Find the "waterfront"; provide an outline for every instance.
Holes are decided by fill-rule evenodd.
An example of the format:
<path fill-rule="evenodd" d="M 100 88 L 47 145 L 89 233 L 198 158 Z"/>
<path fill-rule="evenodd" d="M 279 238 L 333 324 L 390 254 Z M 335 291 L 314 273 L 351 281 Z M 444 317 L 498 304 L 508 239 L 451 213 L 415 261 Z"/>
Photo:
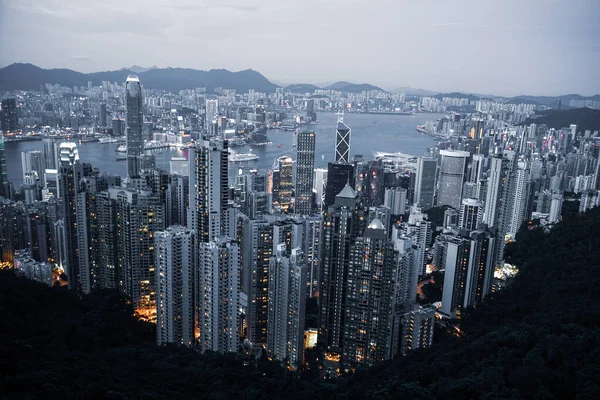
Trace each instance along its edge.
<path fill-rule="evenodd" d="M 436 141 L 431 138 L 416 131 L 416 127 L 426 121 L 441 118 L 441 114 L 423 113 L 425 114 L 404 115 L 345 114 L 344 121 L 352 130 L 351 145 L 351 156 L 362 154 L 365 158 L 370 159 L 374 151 L 400 152 L 420 156 L 427 148 L 435 146 Z M 234 151 L 245 153 L 251 151 L 260 157 L 259 161 L 232 164 L 232 173 L 239 166 L 250 166 L 258 168 L 271 168 L 276 158 L 287 154 L 295 158 L 294 139 L 294 131 L 272 130 L 267 134 L 272 144 L 264 146 L 247 146 L 233 148 Z M 126 162 L 116 160 L 116 150 L 120 144 L 115 143 L 105 144 L 91 142 L 78 144 L 80 158 L 82 162 L 90 163 L 104 172 L 116 175 L 126 175 Z M 316 144 L 315 167 L 327 167 L 327 163 L 333 159 L 337 116 L 332 113 L 318 113 L 319 124 L 302 127 L 303 129 L 314 130 L 317 138 Z M 43 150 L 42 141 L 26 141 L 5 143 L 8 177 L 17 190 L 22 183 L 21 152 L 35 150 Z M 174 156 L 187 156 L 187 150 L 171 148 L 150 151 L 156 156 L 157 167 L 168 169 L 170 158 Z"/>

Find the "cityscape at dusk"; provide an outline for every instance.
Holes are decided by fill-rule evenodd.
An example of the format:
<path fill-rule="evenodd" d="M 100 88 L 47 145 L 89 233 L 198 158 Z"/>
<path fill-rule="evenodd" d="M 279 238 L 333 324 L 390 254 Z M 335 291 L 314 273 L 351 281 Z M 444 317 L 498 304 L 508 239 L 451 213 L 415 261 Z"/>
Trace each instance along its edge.
<path fill-rule="evenodd" d="M 600 159 L 599 4 L 593 1 L 456 2 L 262 2 L 89 2 L 0 0 L 0 301 L 1 395 L 6 398 L 232 398 L 567 399 L 595 399 L 600 393 L 597 370 L 600 356 Z"/>

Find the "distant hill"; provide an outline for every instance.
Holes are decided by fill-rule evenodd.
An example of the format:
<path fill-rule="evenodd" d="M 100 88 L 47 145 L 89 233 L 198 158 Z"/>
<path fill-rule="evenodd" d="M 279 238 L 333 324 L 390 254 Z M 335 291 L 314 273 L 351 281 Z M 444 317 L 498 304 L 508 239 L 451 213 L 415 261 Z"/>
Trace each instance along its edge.
<path fill-rule="evenodd" d="M 524 95 L 516 96 L 508 101 L 512 104 L 517 104 L 521 103 L 530 104 L 537 104 L 549 106 L 554 107 L 556 106 L 557 100 L 561 100 L 562 105 L 568 105 L 570 100 L 587 100 L 600 101 L 600 95 L 588 96 L 588 97 L 577 94 L 566 94 L 568 95 L 554 96 L 540 96 Z"/>
<path fill-rule="evenodd" d="M 572 124 L 576 124 L 578 127 L 578 131 L 593 130 L 600 130 L 600 110 L 588 108 L 576 108 L 572 109 L 560 110 L 553 109 L 542 111 L 535 114 L 533 118 L 529 118 L 521 125 L 527 125 L 532 123 L 539 124 L 546 124 L 550 128 L 559 129 L 564 127 L 568 127 Z"/>
<path fill-rule="evenodd" d="M 402 93 L 414 95 L 425 96 L 432 96 L 438 94 L 439 92 L 432 91 L 423 89 L 417 89 L 409 87 L 399 87 L 389 91 L 392 93 L 398 94 Z"/>
<path fill-rule="evenodd" d="M 249 69 L 244 71 L 234 72 L 222 69 L 216 69 L 207 71 L 179 68 L 157 68 L 138 73 L 142 85 L 147 88 L 174 91 L 199 87 L 205 87 L 209 90 L 219 87 L 245 92 L 251 89 L 261 92 L 273 92 L 277 86 L 272 83 L 260 73 Z M 86 74 L 66 69 L 43 69 L 31 64 L 22 64 L 16 63 L 0 69 L 0 90 L 39 90 L 40 86 L 46 83 L 58 84 L 66 86 L 85 86 L 89 80 L 95 85 L 100 85 L 102 81 L 125 82 L 127 75 L 135 72 L 127 69 Z"/>
<path fill-rule="evenodd" d="M 159 68 L 155 65 L 151 67 L 143 67 L 135 65 L 132 66 L 127 69 L 136 73 L 140 73 L 148 71 L 149 70 L 155 69 Z M 125 67 L 124 69 L 126 69 Z"/>
<path fill-rule="evenodd" d="M 356 84 L 344 81 L 339 81 L 325 87 L 324 89 L 333 90 L 351 93 L 360 93 L 363 91 L 368 91 L 375 90 L 384 91 L 382 88 L 365 83 L 361 84 Z"/>
<path fill-rule="evenodd" d="M 292 84 L 285 87 L 286 90 L 291 92 L 300 93 L 314 93 L 314 91 L 320 89 L 318 86 L 311 84 Z"/>
<path fill-rule="evenodd" d="M 458 92 L 453 92 L 451 93 L 439 93 L 434 96 L 432 97 L 434 97 L 441 100 L 443 98 L 468 98 L 470 102 L 471 101 L 484 100 L 491 100 L 491 98 L 490 97 L 473 94 Z"/>

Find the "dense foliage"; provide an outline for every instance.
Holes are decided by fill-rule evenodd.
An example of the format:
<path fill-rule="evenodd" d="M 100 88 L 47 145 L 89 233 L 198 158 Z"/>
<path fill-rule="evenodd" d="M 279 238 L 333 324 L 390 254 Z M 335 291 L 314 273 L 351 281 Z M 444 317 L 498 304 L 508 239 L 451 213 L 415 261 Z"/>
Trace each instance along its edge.
<path fill-rule="evenodd" d="M 0 394 L 14 398 L 189 398 L 196 397 L 220 399 L 302 398 L 499 399 L 595 399 L 600 391 L 600 328 L 599 286 L 600 282 L 600 209 L 595 209 L 582 216 L 572 214 L 547 234 L 541 228 L 520 230 L 516 242 L 507 246 L 507 260 L 519 266 L 520 273 L 509 288 L 492 296 L 476 310 L 469 310 L 462 322 L 460 337 L 446 338 L 432 347 L 393 361 L 362 370 L 333 384 L 318 381 L 315 373 L 299 376 L 265 360 L 247 362 L 235 355 L 206 354 L 201 356 L 188 349 L 155 347 L 152 328 L 129 317 L 130 305 L 113 292 L 101 292 L 80 298 L 62 288 L 48 288 L 6 272 L 0 272 L 0 371 Z"/>

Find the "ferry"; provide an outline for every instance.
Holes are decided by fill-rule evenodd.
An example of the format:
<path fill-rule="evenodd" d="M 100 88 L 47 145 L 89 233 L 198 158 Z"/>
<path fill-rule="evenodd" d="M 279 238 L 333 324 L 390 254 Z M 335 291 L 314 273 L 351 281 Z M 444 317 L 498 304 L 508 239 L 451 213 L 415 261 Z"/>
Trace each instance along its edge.
<path fill-rule="evenodd" d="M 113 143 L 117 143 L 124 140 L 125 139 L 119 138 L 105 137 L 98 139 L 99 143 L 106 144 Z"/>
<path fill-rule="evenodd" d="M 250 152 L 251 153 L 234 153 L 230 151 L 228 158 L 230 162 L 246 162 L 255 161 L 259 159 L 257 155 Z"/>

